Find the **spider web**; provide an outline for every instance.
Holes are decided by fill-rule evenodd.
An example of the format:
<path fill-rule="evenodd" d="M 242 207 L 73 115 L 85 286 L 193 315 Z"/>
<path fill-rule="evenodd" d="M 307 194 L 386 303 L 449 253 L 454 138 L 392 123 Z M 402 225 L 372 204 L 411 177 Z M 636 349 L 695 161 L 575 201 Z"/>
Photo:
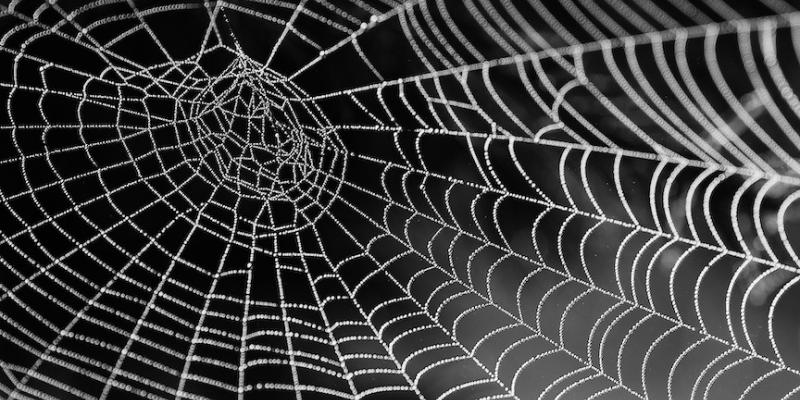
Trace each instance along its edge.
<path fill-rule="evenodd" d="M 784 0 L 736 2 L 706 1 L 531 0 L 397 1 L 392 0 L 195 2 L 11 0 L 0 13 L 0 199 L 0 393 L 7 398 L 313 398 L 784 399 L 800 397 L 800 295 L 797 246 L 800 226 L 800 101 L 795 93 L 800 84 L 800 13 Z"/>

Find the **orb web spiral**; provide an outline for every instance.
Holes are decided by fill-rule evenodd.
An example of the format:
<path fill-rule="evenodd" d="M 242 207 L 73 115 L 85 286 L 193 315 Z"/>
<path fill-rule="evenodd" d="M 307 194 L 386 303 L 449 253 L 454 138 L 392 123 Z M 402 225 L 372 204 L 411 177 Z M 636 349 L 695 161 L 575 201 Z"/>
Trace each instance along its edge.
<path fill-rule="evenodd" d="M 430 398 L 437 399 L 785 399 L 800 398 L 799 244 L 800 236 L 800 79 L 800 14 L 792 1 L 440 0 L 255 1 L 13 0 L 0 3 L 0 160 L 0 397 L 18 399 Z"/>

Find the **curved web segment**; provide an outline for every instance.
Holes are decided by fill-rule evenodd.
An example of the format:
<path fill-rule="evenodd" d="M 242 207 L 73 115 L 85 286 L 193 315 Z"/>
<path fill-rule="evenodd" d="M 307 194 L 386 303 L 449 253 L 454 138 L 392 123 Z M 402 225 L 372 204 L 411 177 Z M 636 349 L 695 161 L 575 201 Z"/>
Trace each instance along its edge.
<path fill-rule="evenodd" d="M 6 111 L 0 114 L 0 345 L 0 393 L 7 398 L 263 398 L 532 398 L 775 399 L 800 397 L 799 241 L 800 217 L 800 101 L 796 96 L 800 58 L 800 13 L 786 2 L 564 0 L 369 1 L 89 2 L 30 0 L 0 6 L 0 93 Z"/>

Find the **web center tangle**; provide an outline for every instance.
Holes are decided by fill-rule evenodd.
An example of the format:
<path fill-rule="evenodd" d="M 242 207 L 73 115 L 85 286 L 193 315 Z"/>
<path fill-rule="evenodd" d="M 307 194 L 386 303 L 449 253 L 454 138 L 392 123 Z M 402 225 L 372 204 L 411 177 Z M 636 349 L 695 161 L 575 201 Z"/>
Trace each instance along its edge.
<path fill-rule="evenodd" d="M 285 77 L 257 62 L 244 56 L 239 56 L 218 74 L 205 80 L 205 84 L 188 99 L 182 99 L 183 109 L 188 111 L 191 140 L 196 142 L 203 157 L 201 172 L 238 197 L 241 207 L 247 208 L 258 232 L 274 234 L 295 232 L 315 222 L 336 197 L 342 182 L 346 161 L 335 129 L 329 124 L 319 108 L 302 90 Z"/>

